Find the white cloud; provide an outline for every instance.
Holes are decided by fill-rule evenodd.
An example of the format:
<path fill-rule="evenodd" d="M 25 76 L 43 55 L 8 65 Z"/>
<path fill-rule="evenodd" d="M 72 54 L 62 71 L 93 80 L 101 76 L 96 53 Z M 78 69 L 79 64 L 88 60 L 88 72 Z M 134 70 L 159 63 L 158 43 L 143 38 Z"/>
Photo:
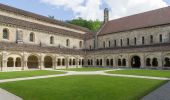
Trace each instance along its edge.
<path fill-rule="evenodd" d="M 168 6 L 166 2 L 162 0 L 39 0 L 42 1 L 44 3 L 49 3 L 47 4 L 53 5 L 57 7 L 61 7 L 66 10 L 71 10 L 73 13 L 75 17 L 81 17 L 85 19 L 89 19 L 93 20 L 98 19 L 103 20 L 103 9 L 100 7 L 103 6 L 105 3 L 110 10 L 110 19 L 113 19 L 122 17 L 138 13 L 155 9 L 163 7 Z"/>

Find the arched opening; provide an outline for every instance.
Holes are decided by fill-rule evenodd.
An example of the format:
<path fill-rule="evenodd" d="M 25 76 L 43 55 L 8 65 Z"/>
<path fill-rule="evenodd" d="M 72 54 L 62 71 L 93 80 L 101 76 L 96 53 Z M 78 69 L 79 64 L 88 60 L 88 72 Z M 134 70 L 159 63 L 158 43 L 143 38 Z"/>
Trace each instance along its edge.
<path fill-rule="evenodd" d="M 118 59 L 118 66 L 121 66 L 121 59 Z"/>
<path fill-rule="evenodd" d="M 82 59 L 82 67 L 84 64 L 84 59 Z"/>
<path fill-rule="evenodd" d="M 110 59 L 110 65 L 113 66 L 113 59 Z"/>
<path fill-rule="evenodd" d="M 19 58 L 16 58 L 15 65 L 17 67 L 21 67 L 21 58 L 17 57 Z"/>
<path fill-rule="evenodd" d="M 62 66 L 65 66 L 65 59 L 63 57 L 62 62 Z"/>
<path fill-rule="evenodd" d="M 148 58 L 146 60 L 146 66 L 151 66 L 151 60 L 152 59 Z"/>
<path fill-rule="evenodd" d="M 122 62 L 122 66 L 126 66 L 126 59 L 123 59 Z"/>
<path fill-rule="evenodd" d="M 166 56 L 165 61 L 164 67 L 170 67 L 170 59 L 167 57 Z"/>
<path fill-rule="evenodd" d="M 92 64 L 91 63 L 89 58 L 88 61 L 88 65 Z"/>
<path fill-rule="evenodd" d="M 35 41 L 35 35 L 32 31 L 32 33 L 30 33 L 30 41 L 33 42 Z"/>
<path fill-rule="evenodd" d="M 7 63 L 7 67 L 14 67 L 14 61 L 12 57 L 9 57 Z"/>
<path fill-rule="evenodd" d="M 3 39 L 9 39 L 9 31 L 6 27 L 4 30 L 3 28 Z"/>
<path fill-rule="evenodd" d="M 54 44 L 54 37 L 52 35 L 50 38 L 50 44 Z"/>
<path fill-rule="evenodd" d="M 69 60 L 69 64 L 71 67 L 72 63 L 72 59 Z"/>
<path fill-rule="evenodd" d="M 100 61 L 100 66 L 102 66 L 102 62 L 103 63 L 101 58 Z"/>
<path fill-rule="evenodd" d="M 93 60 L 91 58 L 91 65 L 93 65 Z"/>
<path fill-rule="evenodd" d="M 61 66 L 61 59 L 58 59 L 57 62 L 57 66 Z"/>
<path fill-rule="evenodd" d="M 80 58 L 79 60 L 79 65 L 83 64 L 82 63 L 82 60 Z"/>
<path fill-rule="evenodd" d="M 98 58 L 97 60 L 96 63 L 96 64 L 98 67 L 100 63 Z"/>
<path fill-rule="evenodd" d="M 157 58 L 153 58 L 152 62 L 152 66 L 155 67 L 159 66 L 158 65 L 158 61 Z"/>
<path fill-rule="evenodd" d="M 134 56 L 133 58 L 132 56 L 131 63 L 132 68 L 140 68 L 141 64 L 140 57 L 138 56 Z"/>
<path fill-rule="evenodd" d="M 106 61 L 106 65 L 109 66 L 110 66 L 110 62 L 108 58 Z"/>
<path fill-rule="evenodd" d="M 38 57 L 33 55 L 28 57 L 28 61 L 27 64 L 28 68 L 38 68 Z"/>
<path fill-rule="evenodd" d="M 47 55 L 44 59 L 44 67 L 47 68 L 52 68 L 53 64 L 53 62 L 52 57 L 48 56 Z"/>
<path fill-rule="evenodd" d="M 76 61 L 77 60 L 73 59 L 73 65 L 76 65 Z"/>

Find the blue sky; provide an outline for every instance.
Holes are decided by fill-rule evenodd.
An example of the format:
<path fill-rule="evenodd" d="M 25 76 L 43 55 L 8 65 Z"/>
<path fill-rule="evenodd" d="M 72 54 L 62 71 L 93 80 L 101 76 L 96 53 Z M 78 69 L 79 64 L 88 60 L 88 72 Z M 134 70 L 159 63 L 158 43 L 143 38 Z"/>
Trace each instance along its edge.
<path fill-rule="evenodd" d="M 55 16 L 56 19 L 63 20 L 69 20 L 77 17 L 81 17 L 85 19 L 91 19 L 93 20 L 98 19 L 102 20 L 103 16 L 103 9 L 106 7 L 110 9 L 110 15 L 111 19 L 113 19 L 129 15 L 158 8 L 159 8 L 170 5 L 170 0 L 143 0 L 146 2 L 137 2 L 134 0 L 134 3 L 132 2 L 128 2 L 129 0 L 120 0 L 120 2 L 117 1 L 119 0 L 106 0 L 106 2 L 102 0 L 63 0 L 64 1 L 60 0 L 0 0 L 0 3 L 6 4 L 8 5 L 32 12 L 46 16 L 50 15 Z M 133 8 L 138 7 L 138 9 L 135 9 Z M 71 3 L 67 3 L 70 2 L 71 1 Z M 141 0 L 137 0 L 139 1 Z M 128 7 L 127 5 L 128 3 Z"/>

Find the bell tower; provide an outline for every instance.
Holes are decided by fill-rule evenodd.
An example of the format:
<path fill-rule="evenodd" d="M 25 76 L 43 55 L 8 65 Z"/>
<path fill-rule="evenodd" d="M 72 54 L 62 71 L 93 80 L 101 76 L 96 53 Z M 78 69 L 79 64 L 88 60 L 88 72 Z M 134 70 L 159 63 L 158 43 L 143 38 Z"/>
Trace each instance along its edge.
<path fill-rule="evenodd" d="M 110 9 L 106 8 L 104 10 L 104 24 L 109 21 L 109 10 Z"/>

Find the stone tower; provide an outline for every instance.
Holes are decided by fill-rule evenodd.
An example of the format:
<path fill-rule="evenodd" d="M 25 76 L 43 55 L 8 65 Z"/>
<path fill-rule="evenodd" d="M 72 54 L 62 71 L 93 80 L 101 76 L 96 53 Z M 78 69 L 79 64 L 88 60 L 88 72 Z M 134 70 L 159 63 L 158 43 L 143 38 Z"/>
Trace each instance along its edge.
<path fill-rule="evenodd" d="M 109 10 L 110 9 L 106 8 L 104 10 L 104 23 L 108 22 L 109 20 Z"/>

